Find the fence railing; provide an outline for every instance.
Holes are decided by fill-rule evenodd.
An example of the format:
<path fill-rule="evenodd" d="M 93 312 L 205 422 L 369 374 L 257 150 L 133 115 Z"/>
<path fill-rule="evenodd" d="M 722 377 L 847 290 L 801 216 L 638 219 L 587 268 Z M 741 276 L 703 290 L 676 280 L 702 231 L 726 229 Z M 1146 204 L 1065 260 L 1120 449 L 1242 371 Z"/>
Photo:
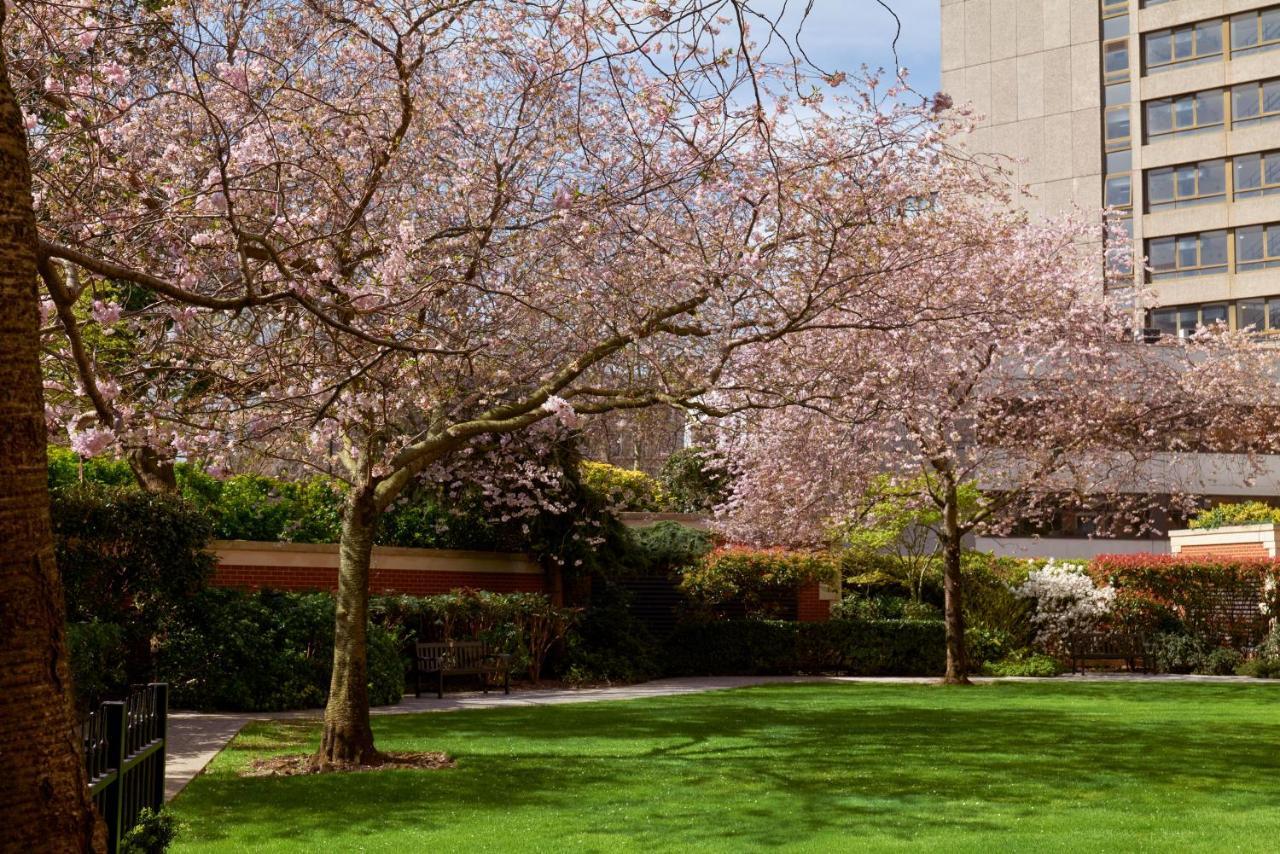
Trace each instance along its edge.
<path fill-rule="evenodd" d="M 135 826 L 143 808 L 158 810 L 163 806 L 168 702 L 168 686 L 162 682 L 136 688 L 125 700 L 104 702 L 97 711 L 91 712 L 82 725 L 83 748 L 91 796 L 106 822 L 108 833 L 108 851 L 112 854 L 117 851 L 122 836 Z"/>

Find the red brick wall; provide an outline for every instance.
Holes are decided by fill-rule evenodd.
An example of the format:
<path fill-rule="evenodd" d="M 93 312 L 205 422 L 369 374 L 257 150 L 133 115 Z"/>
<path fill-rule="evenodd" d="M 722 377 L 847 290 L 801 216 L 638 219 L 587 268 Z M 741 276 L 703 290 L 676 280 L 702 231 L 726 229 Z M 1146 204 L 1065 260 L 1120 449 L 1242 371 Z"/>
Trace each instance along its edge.
<path fill-rule="evenodd" d="M 819 584 L 815 582 L 802 586 L 797 592 L 797 620 L 803 622 L 816 622 L 825 621 L 830 618 L 831 601 L 819 598 Z"/>
<path fill-rule="evenodd" d="M 465 587 L 497 592 L 544 592 L 543 576 L 539 574 L 488 572 L 457 572 L 381 569 L 373 569 L 371 576 L 371 592 L 376 593 L 399 593 L 413 595 L 431 595 Z M 289 591 L 334 590 L 337 586 L 337 570 L 333 568 L 244 566 L 220 564 L 215 571 L 212 583 L 217 586 L 254 589 L 264 587 Z"/>
<path fill-rule="evenodd" d="M 1187 545 L 1181 549 L 1180 554 L 1185 557 L 1197 557 L 1202 558 L 1209 557 L 1233 559 L 1267 559 L 1271 557 L 1263 543 L 1242 543 Z"/>

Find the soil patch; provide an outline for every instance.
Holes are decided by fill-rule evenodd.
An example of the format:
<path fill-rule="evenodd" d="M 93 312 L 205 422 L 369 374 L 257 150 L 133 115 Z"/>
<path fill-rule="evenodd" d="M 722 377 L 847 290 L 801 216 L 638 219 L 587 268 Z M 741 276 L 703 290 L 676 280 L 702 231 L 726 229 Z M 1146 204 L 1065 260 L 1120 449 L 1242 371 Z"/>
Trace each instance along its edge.
<path fill-rule="evenodd" d="M 289 755 L 254 760 L 240 775 L 247 777 L 281 777 L 338 772 L 361 772 L 402 769 L 435 770 L 455 767 L 456 761 L 445 753 L 435 752 L 402 752 L 398 753 L 381 753 L 369 764 L 342 764 L 323 766 L 318 765 L 313 754 Z"/>

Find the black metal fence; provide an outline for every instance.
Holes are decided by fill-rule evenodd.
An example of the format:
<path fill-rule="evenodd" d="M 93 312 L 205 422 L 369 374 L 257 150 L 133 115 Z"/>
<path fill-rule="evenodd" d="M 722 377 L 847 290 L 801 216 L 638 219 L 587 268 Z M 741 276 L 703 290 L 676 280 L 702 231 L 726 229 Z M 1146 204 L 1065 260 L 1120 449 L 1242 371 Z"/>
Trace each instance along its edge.
<path fill-rule="evenodd" d="M 158 810 L 163 806 L 168 702 L 168 685 L 163 683 L 154 683 L 134 689 L 125 700 L 103 702 L 98 711 L 90 713 L 82 725 L 82 739 L 90 792 L 107 825 L 109 853 L 117 851 L 122 836 L 135 826 L 143 808 Z"/>

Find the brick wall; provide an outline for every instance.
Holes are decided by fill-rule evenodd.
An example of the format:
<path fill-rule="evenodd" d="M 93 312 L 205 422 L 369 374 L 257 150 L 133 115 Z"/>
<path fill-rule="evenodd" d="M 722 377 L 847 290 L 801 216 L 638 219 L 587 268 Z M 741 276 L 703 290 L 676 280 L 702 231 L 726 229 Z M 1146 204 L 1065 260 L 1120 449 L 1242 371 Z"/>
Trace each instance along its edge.
<path fill-rule="evenodd" d="M 1185 557 L 1239 559 L 1254 559 L 1259 558 L 1266 559 L 1271 556 L 1264 544 L 1256 542 L 1247 542 L 1243 543 L 1233 543 L 1190 545 L 1186 545 L 1181 548 L 1179 554 Z"/>
<path fill-rule="evenodd" d="M 444 593 L 460 588 L 471 588 L 497 592 L 544 592 L 543 576 L 533 574 L 375 569 L 371 573 L 370 585 L 372 593 L 397 593 L 420 596 Z M 337 572 L 336 568 L 291 566 L 240 566 L 232 564 L 218 564 L 211 583 L 218 586 L 251 589 L 266 587 L 290 591 L 335 590 L 337 586 Z"/>
<path fill-rule="evenodd" d="M 830 616 L 831 601 L 820 598 L 819 584 L 815 582 L 802 586 L 797 592 L 797 620 L 803 622 L 819 622 L 828 620 Z"/>

